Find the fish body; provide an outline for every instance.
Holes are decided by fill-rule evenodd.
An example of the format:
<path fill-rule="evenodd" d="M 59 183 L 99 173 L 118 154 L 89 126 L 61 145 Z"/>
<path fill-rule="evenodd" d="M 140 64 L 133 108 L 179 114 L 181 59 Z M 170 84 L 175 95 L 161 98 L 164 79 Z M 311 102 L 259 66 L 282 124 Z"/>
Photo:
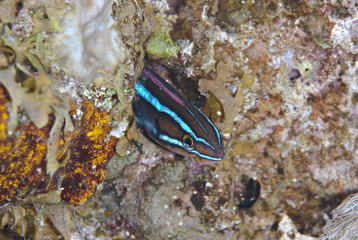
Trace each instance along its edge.
<path fill-rule="evenodd" d="M 145 67 L 135 86 L 136 94 L 135 99 L 132 105 L 137 125 L 146 136 L 163 147 L 184 156 L 191 156 L 198 162 L 204 164 L 211 164 L 216 163 L 224 158 L 225 154 L 222 138 L 218 128 L 196 107 L 185 98 L 172 86 L 160 76 L 148 67 Z"/>

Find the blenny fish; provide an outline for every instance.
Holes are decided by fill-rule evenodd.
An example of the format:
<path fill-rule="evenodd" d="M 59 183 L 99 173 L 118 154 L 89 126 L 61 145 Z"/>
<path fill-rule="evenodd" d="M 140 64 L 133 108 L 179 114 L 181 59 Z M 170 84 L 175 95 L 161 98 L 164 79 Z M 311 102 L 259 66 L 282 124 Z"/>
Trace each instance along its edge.
<path fill-rule="evenodd" d="M 136 93 L 134 101 L 132 105 L 137 126 L 145 136 L 163 147 L 181 155 L 194 157 L 192 158 L 202 164 L 211 164 L 216 163 L 224 158 L 225 154 L 222 138 L 218 128 L 196 107 L 185 98 L 172 86 L 160 76 L 148 67 L 145 67 L 135 86 Z"/>

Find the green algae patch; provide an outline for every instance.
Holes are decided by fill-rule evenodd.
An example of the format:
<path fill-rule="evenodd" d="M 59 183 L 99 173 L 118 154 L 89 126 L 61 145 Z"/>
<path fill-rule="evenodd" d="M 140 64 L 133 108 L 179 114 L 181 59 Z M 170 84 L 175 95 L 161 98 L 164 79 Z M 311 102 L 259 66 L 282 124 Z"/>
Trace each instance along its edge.
<path fill-rule="evenodd" d="M 155 57 L 162 57 L 164 58 L 175 57 L 179 49 L 174 43 L 171 38 L 169 32 L 171 29 L 168 23 L 163 19 L 159 17 L 158 18 L 158 27 L 156 32 L 150 40 L 147 46 L 147 52 Z"/>
<path fill-rule="evenodd" d="M 63 32 L 63 31 L 58 21 L 47 19 L 41 14 L 36 12 L 35 12 L 33 16 L 33 20 L 34 26 L 33 34 L 35 34 L 42 31 L 51 32 Z"/>

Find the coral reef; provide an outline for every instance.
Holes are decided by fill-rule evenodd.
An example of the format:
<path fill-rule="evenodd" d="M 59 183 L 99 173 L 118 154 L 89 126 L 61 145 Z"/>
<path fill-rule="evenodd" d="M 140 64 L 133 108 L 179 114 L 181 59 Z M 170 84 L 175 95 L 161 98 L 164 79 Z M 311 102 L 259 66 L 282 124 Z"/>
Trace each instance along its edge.
<path fill-rule="evenodd" d="M 349 198 L 333 212 L 332 221 L 327 215 L 347 197 L 357 191 L 358 141 L 358 100 L 357 59 L 358 8 L 355 1 L 280 1 L 232 1 L 216 0 L 194 1 L 131 0 L 73 1 L 6 1 L 0 1 L 0 208 L 1 227 L 0 237 L 23 236 L 36 239 L 52 238 L 77 239 L 295 239 L 339 238 L 348 230 L 336 225 L 341 219 L 356 224 L 351 211 L 355 197 Z M 176 155 L 155 145 L 138 132 L 134 123 L 131 107 L 136 79 L 140 74 L 145 63 L 167 78 L 220 128 L 224 138 L 226 157 L 221 163 L 209 166 L 199 165 L 189 158 Z"/>
<path fill-rule="evenodd" d="M 358 194 L 352 194 L 340 204 L 337 208 L 332 211 L 332 219 L 329 220 L 326 225 L 323 229 L 323 233 L 320 237 L 320 239 L 357 239 L 358 233 L 357 209 L 358 203 Z"/>
<path fill-rule="evenodd" d="M 9 117 L 9 113 L 4 108 L 1 116 L 2 136 L 0 143 L 1 174 L 0 175 L 0 204 L 3 206 L 11 202 L 12 199 L 20 200 L 29 195 L 37 194 L 54 191 L 60 189 L 61 193 L 59 197 L 63 200 L 76 205 L 80 204 L 93 194 L 97 187 L 103 180 L 107 169 L 106 165 L 110 158 L 114 155 L 117 138 L 109 136 L 111 129 L 108 123 L 111 121 L 106 112 L 101 113 L 93 109 L 93 105 L 88 101 L 84 101 L 81 109 L 74 105 L 70 114 L 78 119 L 73 119 L 76 130 L 62 133 L 53 144 L 57 144 L 55 159 L 49 157 L 50 142 L 52 131 L 56 128 L 53 116 L 44 127 L 38 129 L 32 122 L 24 123 L 19 124 L 11 135 L 7 135 L 8 130 L 7 125 Z M 3 86 L 1 89 L 1 101 L 5 107 L 10 100 Z M 53 169 L 50 175 L 48 175 L 49 169 Z"/>

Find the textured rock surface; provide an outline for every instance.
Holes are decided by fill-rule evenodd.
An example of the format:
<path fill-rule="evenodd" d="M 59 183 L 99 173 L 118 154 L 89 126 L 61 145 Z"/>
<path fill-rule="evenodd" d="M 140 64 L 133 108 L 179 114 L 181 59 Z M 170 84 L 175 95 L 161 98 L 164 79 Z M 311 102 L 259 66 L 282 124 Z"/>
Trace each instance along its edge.
<path fill-rule="evenodd" d="M 30 0 L 26 1 L 1 1 L 0 6 L 1 32 L 0 41 L 1 73 L 16 63 L 18 86 L 7 90 L 20 92 L 27 99 L 37 96 L 44 100 L 43 108 L 30 108 L 21 101 L 1 95 L 0 102 L 0 140 L 5 139 L 19 123 L 28 123 L 40 116 L 42 126 L 57 120 L 57 128 L 69 133 L 69 102 L 75 102 L 79 106 L 90 100 L 95 108 L 109 113 L 113 118 L 106 131 L 107 136 L 119 138 L 116 148 L 117 153 L 108 165 L 110 174 L 107 181 L 98 180 L 99 185 L 74 178 L 74 186 L 84 182 L 80 189 L 101 189 L 88 200 L 78 207 L 61 203 L 55 206 L 63 189 L 53 189 L 52 193 L 37 195 L 36 191 L 27 190 L 25 196 L 13 191 L 10 199 L 11 205 L 1 208 L 3 235 L 15 233 L 37 238 L 60 235 L 75 238 L 98 239 L 314 239 L 320 235 L 331 211 L 349 195 L 358 190 L 358 86 L 357 71 L 358 9 L 355 1 L 229 1 L 219 0 L 197 1 L 96 1 L 96 5 L 70 2 L 56 4 Z M 186 96 L 213 120 L 223 133 L 227 157 L 221 162 L 212 166 L 200 166 L 191 159 L 176 155 L 158 147 L 139 134 L 132 122 L 131 104 L 134 83 L 144 64 L 144 55 L 147 54 L 147 64 L 169 77 Z M 241 208 L 250 204 L 259 188 L 260 196 L 250 208 Z M 51 82 L 39 81 L 40 72 L 49 77 Z M 75 173 L 82 170 L 80 162 L 74 161 L 81 167 L 68 169 Z M 73 223 L 73 228 L 61 226 L 60 222 Z M 67 156 L 60 146 L 54 153 Z M 31 177 L 31 185 L 43 176 Z M 69 22 L 76 22 L 76 29 L 69 28 Z M 0 176 L 8 169 L 0 165 Z M 35 139 L 41 143 L 48 135 Z M 47 166 L 41 172 L 52 173 Z M 158 26 L 166 26 L 165 31 L 158 30 Z M 64 165 L 67 160 L 65 156 L 59 164 Z M 50 202 L 47 212 L 43 204 Z M 75 146 L 81 146 L 80 137 Z M 34 114 L 33 109 L 44 115 Z"/>
<path fill-rule="evenodd" d="M 336 239 L 357 239 L 358 235 L 358 223 L 357 219 L 358 209 L 358 194 L 352 194 L 340 204 L 337 208 L 332 211 L 332 220 L 328 221 L 326 225 L 323 229 L 323 233 L 320 237 L 320 239 L 327 239 L 331 240 Z"/>

